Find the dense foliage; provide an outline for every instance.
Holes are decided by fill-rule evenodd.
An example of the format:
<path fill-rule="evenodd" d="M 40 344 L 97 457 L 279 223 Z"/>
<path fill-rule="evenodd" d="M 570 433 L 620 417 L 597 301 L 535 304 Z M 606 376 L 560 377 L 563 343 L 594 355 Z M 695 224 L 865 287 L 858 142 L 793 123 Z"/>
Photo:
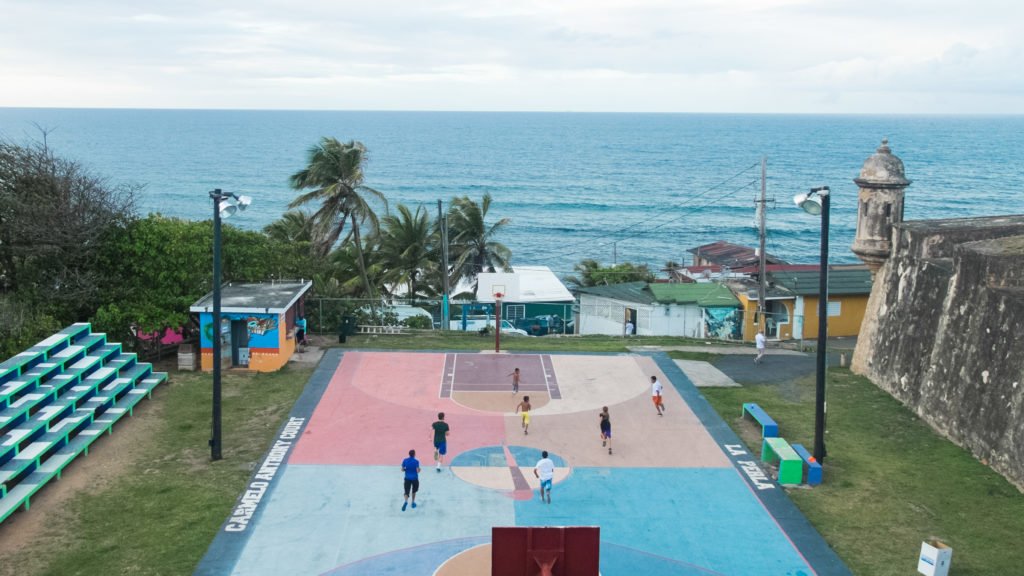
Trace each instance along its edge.
<path fill-rule="evenodd" d="M 146 331 L 171 326 L 182 326 L 188 322 L 188 307 L 211 289 L 212 221 L 197 222 L 165 217 L 156 214 L 136 221 L 112 233 L 102 252 L 101 266 L 108 274 L 105 287 L 106 301 L 96 312 L 94 320 L 98 327 L 122 340 L 133 323 Z M 259 232 L 245 231 L 223 223 L 222 233 L 223 280 L 227 282 L 309 277 L 315 261 L 310 254 L 308 243 L 279 241 Z"/>
<path fill-rule="evenodd" d="M 90 321 L 113 339 L 130 343 L 132 328 L 147 332 L 189 324 L 189 306 L 211 290 L 212 221 L 186 221 L 154 214 L 140 219 L 133 208 L 140 186 L 111 184 L 73 162 L 58 158 L 44 145 L 22 146 L 0 142 L 0 334 L 4 353 L 9 356 L 71 322 Z M 495 238 L 509 220 L 486 221 L 492 198 L 485 194 L 480 204 L 465 196 L 452 198 L 448 212 L 451 265 L 445 272 L 440 264 L 440 228 L 425 207 L 398 205 L 391 214 L 385 195 L 363 184 L 366 149 L 360 142 L 324 138 L 309 151 L 308 165 L 291 176 L 290 184 L 299 192 L 290 207 L 309 206 L 313 211 L 291 210 L 261 231 L 245 231 L 226 223 L 222 225 L 223 282 L 311 278 L 317 296 L 367 299 L 367 314 L 381 313 L 376 305 L 386 296 L 433 297 L 441 293 L 446 272 L 453 289 L 460 279 L 472 280 L 480 272 L 510 265 L 511 252 Z"/>
<path fill-rule="evenodd" d="M 627 262 L 610 266 L 602 266 L 598 261 L 591 259 L 585 259 L 574 266 L 575 275 L 570 276 L 565 279 L 566 283 L 573 289 L 584 287 L 589 287 L 639 281 L 651 282 L 656 278 L 646 265 L 638 265 Z"/>

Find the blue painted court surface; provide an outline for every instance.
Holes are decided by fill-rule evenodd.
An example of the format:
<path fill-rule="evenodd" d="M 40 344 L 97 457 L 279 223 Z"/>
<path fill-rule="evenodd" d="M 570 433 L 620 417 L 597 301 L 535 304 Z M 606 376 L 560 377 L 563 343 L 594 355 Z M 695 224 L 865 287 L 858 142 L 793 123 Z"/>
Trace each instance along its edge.
<path fill-rule="evenodd" d="M 753 457 L 669 359 L 660 355 L 487 355 L 332 351 L 325 357 L 264 462 L 198 568 L 196 574 L 368 576 L 390 574 L 421 576 L 489 573 L 489 566 L 469 563 L 472 556 L 486 558 L 492 526 L 599 526 L 601 541 L 601 575 L 673 575 L 800 576 L 849 573 L 775 483 L 748 475 Z M 522 398 L 503 388 L 509 362 L 535 368 L 529 435 L 513 409 Z M 416 509 L 403 510 L 401 460 L 414 448 L 422 468 Z M 439 473 L 434 465 L 430 425 L 443 410 L 451 427 L 449 457 Z M 557 466 L 551 505 L 539 500 L 533 467 L 545 449 Z M 605 405 L 612 413 L 614 454 L 600 444 L 597 413 Z M 666 415 L 659 418 L 650 400 L 649 377 L 653 374 L 666 383 Z M 474 367 L 471 384 L 460 390 L 459 365 Z M 495 390 L 481 390 L 481 373 L 495 373 Z M 557 380 L 558 398 L 547 392 Z"/>

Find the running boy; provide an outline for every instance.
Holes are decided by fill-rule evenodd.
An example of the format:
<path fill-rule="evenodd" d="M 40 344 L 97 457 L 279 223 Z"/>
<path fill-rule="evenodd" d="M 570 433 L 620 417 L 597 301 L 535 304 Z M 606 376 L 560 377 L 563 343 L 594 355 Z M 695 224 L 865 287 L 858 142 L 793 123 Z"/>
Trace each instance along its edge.
<path fill-rule="evenodd" d="M 602 443 L 602 447 L 607 445 L 609 454 L 612 454 L 611 439 L 612 437 L 609 411 L 607 406 L 604 406 L 601 413 L 599 414 L 600 422 L 600 428 Z"/>
<path fill-rule="evenodd" d="M 665 409 L 662 396 L 663 388 L 662 384 L 658 380 L 656 376 L 651 376 L 650 378 L 652 385 L 652 400 L 660 417 Z"/>
<path fill-rule="evenodd" d="M 438 420 L 432 424 L 432 438 L 435 449 L 434 455 L 436 464 L 436 471 L 441 473 L 441 469 L 446 450 L 447 439 L 450 429 L 449 425 L 444 420 L 445 414 L 441 411 L 438 415 Z"/>
<path fill-rule="evenodd" d="M 520 370 L 517 366 L 513 372 L 506 376 L 512 376 L 513 394 L 515 394 L 518 392 L 520 380 Z"/>
<path fill-rule="evenodd" d="M 542 459 L 537 462 L 534 469 L 534 474 L 540 481 L 540 493 L 542 501 L 551 504 L 551 491 L 553 479 L 553 475 L 555 466 L 552 460 L 548 458 L 548 451 L 542 451 Z"/>
<path fill-rule="evenodd" d="M 415 500 L 419 485 L 418 473 L 420 472 L 420 463 L 415 457 L 415 450 L 408 450 L 409 457 L 403 460 L 402 465 L 402 470 L 404 473 L 404 502 L 401 511 L 406 511 L 411 493 L 412 507 L 414 510 L 417 506 Z"/>
<path fill-rule="evenodd" d="M 530 417 L 529 413 L 531 409 L 531 405 L 529 400 L 529 396 L 524 396 L 522 401 L 516 406 L 516 413 L 522 412 L 522 427 L 524 430 L 524 435 L 528 435 L 528 427 L 530 423 Z"/>

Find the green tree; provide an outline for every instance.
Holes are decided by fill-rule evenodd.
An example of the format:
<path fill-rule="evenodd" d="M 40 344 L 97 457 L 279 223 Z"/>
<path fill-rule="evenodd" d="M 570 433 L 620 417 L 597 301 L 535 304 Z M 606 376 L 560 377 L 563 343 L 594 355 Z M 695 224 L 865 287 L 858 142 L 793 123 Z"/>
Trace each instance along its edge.
<path fill-rule="evenodd" d="M 608 267 L 604 267 L 597 261 L 593 259 L 585 259 L 574 265 L 574 269 L 577 274 L 569 276 L 564 279 L 567 285 L 574 290 L 583 287 L 598 286 L 640 281 L 647 282 L 653 282 L 655 277 L 646 264 L 637 265 L 627 262 Z"/>
<path fill-rule="evenodd" d="M 139 188 L 135 185 L 112 185 L 104 178 L 94 175 L 77 163 L 57 157 L 45 144 L 17 145 L 0 141 L 0 290 L 10 298 L 32 309 L 34 314 L 49 314 L 63 324 L 85 319 L 104 297 L 100 289 L 105 272 L 97 266 L 97 248 L 111 231 L 126 225 L 135 218 L 134 201 Z"/>
<path fill-rule="evenodd" d="M 328 254 L 342 236 L 347 222 L 350 227 L 348 234 L 342 241 L 343 245 L 349 237 L 354 242 L 358 266 L 367 296 L 373 297 L 373 290 L 370 284 L 360 230 L 360 224 L 369 223 L 372 232 L 378 228 L 378 218 L 370 204 L 370 200 L 380 201 L 386 210 L 387 200 L 382 193 L 364 185 L 363 165 L 366 159 L 366 148 L 362 143 L 354 141 L 343 143 L 334 138 L 324 136 L 318 144 L 309 150 L 307 167 L 290 176 L 290 185 L 297 190 L 310 190 L 301 194 L 289 204 L 289 208 L 295 208 L 309 203 L 319 203 L 319 208 L 312 214 L 314 245 L 321 256 Z"/>
<path fill-rule="evenodd" d="M 437 266 L 437 231 L 426 210 L 420 205 L 414 213 L 405 205 L 399 203 L 396 214 L 389 214 L 382 219 L 382 226 L 380 234 L 380 257 L 385 268 L 384 277 L 385 281 L 391 284 L 404 284 L 409 298 L 416 298 L 421 287 L 426 286 L 419 282 L 421 277 Z"/>
<path fill-rule="evenodd" d="M 263 231 L 272 239 L 281 242 L 301 242 L 309 244 L 313 243 L 313 222 L 310 214 L 302 210 L 289 210 L 283 214 L 280 219 L 264 227 Z"/>
<path fill-rule="evenodd" d="M 135 222 L 108 237 L 98 254 L 105 276 L 104 287 L 105 303 L 98 308 L 93 319 L 98 329 L 107 332 L 114 339 L 126 340 L 130 337 L 129 328 L 134 323 L 146 332 L 185 325 L 189 318 L 189 306 L 212 289 L 212 221 L 185 221 L 155 214 Z M 302 245 L 277 242 L 260 232 L 246 231 L 225 223 L 222 228 L 223 281 L 262 281 L 273 277 L 286 278 L 310 277 L 316 263 Z"/>
<path fill-rule="evenodd" d="M 499 267 L 505 269 L 509 268 L 512 254 L 508 248 L 495 240 L 501 231 L 512 221 L 508 218 L 502 218 L 490 225 L 485 222 L 492 203 L 491 194 L 485 193 L 480 204 L 472 200 L 468 196 L 456 197 L 452 199 L 448 214 L 450 249 L 451 254 L 454 258 L 453 275 L 456 281 L 466 278 L 475 278 L 481 271 L 493 272 Z"/>

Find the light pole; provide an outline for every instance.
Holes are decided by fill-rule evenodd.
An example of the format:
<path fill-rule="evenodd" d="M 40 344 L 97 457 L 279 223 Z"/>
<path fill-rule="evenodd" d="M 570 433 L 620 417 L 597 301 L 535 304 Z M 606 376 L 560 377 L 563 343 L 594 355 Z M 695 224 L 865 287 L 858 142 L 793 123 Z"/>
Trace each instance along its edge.
<path fill-rule="evenodd" d="M 820 275 L 818 316 L 819 323 L 818 332 L 816 376 L 814 458 L 821 464 L 827 454 L 824 437 L 826 406 L 825 398 L 827 329 L 828 323 L 828 255 L 830 204 L 830 190 L 828 186 L 813 187 L 808 193 L 797 194 L 794 198 L 794 203 L 808 213 L 814 215 L 820 215 L 821 224 L 820 241 Z"/>
<path fill-rule="evenodd" d="M 213 355 L 212 414 L 212 436 L 209 442 L 211 449 L 211 460 L 215 461 L 222 458 L 221 425 L 221 263 L 221 219 L 229 217 L 239 210 L 243 210 L 251 204 L 251 197 L 223 191 L 220 188 L 209 192 L 209 196 L 213 202 L 213 304 L 212 333 Z"/>

